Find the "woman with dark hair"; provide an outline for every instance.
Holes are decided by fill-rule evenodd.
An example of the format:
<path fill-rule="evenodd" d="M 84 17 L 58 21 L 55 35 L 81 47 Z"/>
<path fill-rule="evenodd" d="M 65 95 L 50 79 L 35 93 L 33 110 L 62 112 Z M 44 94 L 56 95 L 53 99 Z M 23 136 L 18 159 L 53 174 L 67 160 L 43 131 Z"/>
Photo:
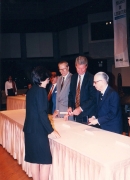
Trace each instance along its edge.
<path fill-rule="evenodd" d="M 33 179 L 34 180 L 48 180 L 49 176 L 50 165 L 52 164 L 52 158 L 50 150 L 48 135 L 49 134 L 50 134 L 55 138 L 61 137 L 60 136 L 52 127 L 50 121 L 49 121 L 47 112 L 48 108 L 48 101 L 47 97 L 46 86 L 49 82 L 50 73 L 45 69 L 43 67 L 39 66 L 34 69 L 32 73 L 32 79 L 33 85 L 31 89 L 28 92 L 26 96 L 26 116 L 23 131 L 24 131 L 25 141 L 25 161 L 30 162 L 31 164 L 31 171 Z"/>

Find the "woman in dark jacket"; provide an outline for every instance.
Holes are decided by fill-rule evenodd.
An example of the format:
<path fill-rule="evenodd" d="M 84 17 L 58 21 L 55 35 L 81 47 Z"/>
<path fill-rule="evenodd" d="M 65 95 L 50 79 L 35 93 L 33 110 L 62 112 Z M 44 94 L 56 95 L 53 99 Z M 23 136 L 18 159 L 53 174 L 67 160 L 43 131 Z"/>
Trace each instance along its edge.
<path fill-rule="evenodd" d="M 50 165 L 52 164 L 52 158 L 49 145 L 48 134 L 52 134 L 54 138 L 58 138 L 59 134 L 55 131 L 54 130 L 48 118 L 47 109 L 48 111 L 48 101 L 47 97 L 46 86 L 49 82 L 49 76 L 50 76 L 49 72 L 45 69 L 43 67 L 39 66 L 34 69 L 32 73 L 32 77 L 33 85 L 32 87 L 27 94 L 26 99 L 26 116 L 23 131 L 24 131 L 25 141 L 25 161 L 30 162 L 31 164 L 31 171 L 33 179 L 34 180 L 48 180 L 49 176 Z"/>

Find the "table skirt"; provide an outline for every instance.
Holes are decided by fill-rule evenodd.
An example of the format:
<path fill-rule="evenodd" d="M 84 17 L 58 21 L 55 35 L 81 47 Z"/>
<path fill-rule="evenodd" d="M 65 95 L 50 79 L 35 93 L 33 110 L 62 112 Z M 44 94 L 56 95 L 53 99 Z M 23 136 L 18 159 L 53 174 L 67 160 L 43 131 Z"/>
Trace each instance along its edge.
<path fill-rule="evenodd" d="M 63 123 L 60 124 L 58 120 L 57 122 L 54 122 L 55 126 L 60 133 L 62 138 L 58 139 L 60 140 L 49 137 L 50 144 L 53 160 L 52 167 L 51 165 L 49 180 L 129 180 L 130 178 L 130 144 L 125 147 L 125 152 L 129 153 L 128 157 L 126 159 L 117 161 L 102 163 L 95 158 L 81 152 L 77 149 L 75 149 L 67 144 L 64 140 L 65 133 L 67 137 L 67 131 L 69 132 L 71 130 L 67 126 L 63 128 Z M 16 158 L 19 164 L 21 164 L 22 168 L 27 174 L 31 178 L 30 163 L 24 162 L 24 157 L 25 153 L 24 148 L 24 134 L 22 130 L 23 126 L 22 122 L 15 122 L 12 117 L 6 116 L 6 112 L 4 113 L 0 112 L 0 144 L 12 155 L 15 160 Z M 78 127 L 79 128 L 86 125 L 74 124 L 73 131 Z M 18 114 L 22 113 L 24 118 L 25 115 L 25 110 L 20 110 Z M 95 148 L 95 153 L 102 157 L 99 151 Z M 77 148 L 80 143 L 77 139 Z M 123 151 L 118 154 L 122 155 Z M 101 133 L 102 130 L 98 131 Z M 71 122 L 72 124 L 76 122 Z M 117 135 L 117 137 L 119 136 L 121 135 Z M 123 138 L 123 134 L 122 136 L 121 138 Z M 78 130 L 75 131 L 78 132 Z M 62 139 L 63 136 L 63 141 Z M 76 143 L 76 138 L 75 141 Z M 64 133 L 63 130 L 64 129 Z"/>

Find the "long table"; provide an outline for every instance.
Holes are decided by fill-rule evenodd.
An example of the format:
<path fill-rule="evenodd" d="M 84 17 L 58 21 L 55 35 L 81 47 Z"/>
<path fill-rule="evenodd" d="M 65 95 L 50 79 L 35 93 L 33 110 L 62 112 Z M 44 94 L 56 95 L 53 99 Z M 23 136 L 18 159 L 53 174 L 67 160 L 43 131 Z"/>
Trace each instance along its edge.
<path fill-rule="evenodd" d="M 25 109 L 26 103 L 26 96 L 24 95 L 19 95 L 15 96 L 8 96 L 7 99 L 7 110 L 12 110 L 21 109 Z"/>
<path fill-rule="evenodd" d="M 71 121 L 65 121 L 62 119 L 54 119 L 52 121 L 54 128 L 61 134 L 61 138 L 57 139 L 53 139 L 50 135 L 49 138 L 50 144 L 53 160 L 50 173 L 49 180 L 130 180 L 130 138 L 126 136 L 120 135 L 88 126 Z M 14 158 L 18 160 L 18 163 L 22 165 L 22 169 L 31 177 L 30 167 L 30 163 L 24 162 L 24 137 L 22 129 L 25 117 L 25 109 L 17 110 L 4 111 L 0 112 L 0 143 Z"/>

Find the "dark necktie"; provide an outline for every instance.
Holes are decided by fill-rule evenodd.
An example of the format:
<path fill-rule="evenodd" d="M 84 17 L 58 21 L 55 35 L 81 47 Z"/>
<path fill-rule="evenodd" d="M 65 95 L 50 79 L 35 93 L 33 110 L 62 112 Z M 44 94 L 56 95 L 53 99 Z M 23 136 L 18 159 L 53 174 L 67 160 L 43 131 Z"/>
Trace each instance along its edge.
<path fill-rule="evenodd" d="M 63 76 L 61 86 L 61 90 L 62 90 L 64 83 L 65 76 L 64 78 Z"/>
<path fill-rule="evenodd" d="M 80 106 L 80 86 L 81 80 L 81 76 L 79 74 L 79 79 L 77 87 L 76 92 L 75 104 L 76 108 Z"/>
<path fill-rule="evenodd" d="M 48 94 L 48 101 L 50 101 L 52 94 L 54 86 L 53 84 Z"/>
<path fill-rule="evenodd" d="M 103 93 L 100 93 L 100 99 L 102 102 L 103 97 Z"/>

